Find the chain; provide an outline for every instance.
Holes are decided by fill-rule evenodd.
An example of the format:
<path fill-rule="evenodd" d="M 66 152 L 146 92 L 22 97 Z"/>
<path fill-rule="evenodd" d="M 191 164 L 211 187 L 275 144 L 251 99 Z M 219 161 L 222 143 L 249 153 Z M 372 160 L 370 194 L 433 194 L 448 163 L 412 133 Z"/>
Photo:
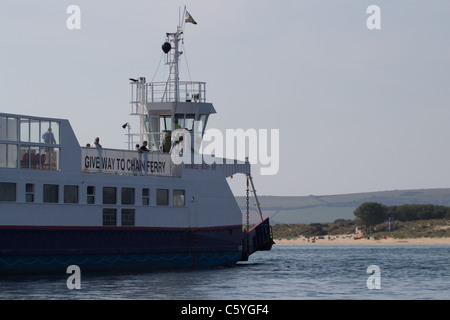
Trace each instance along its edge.
<path fill-rule="evenodd" d="M 247 242 L 246 244 L 247 246 L 247 254 L 249 254 L 249 229 L 250 231 L 249 222 L 249 177 L 247 174 L 247 180 L 246 197 L 246 216 L 247 240 L 246 238 Z"/>

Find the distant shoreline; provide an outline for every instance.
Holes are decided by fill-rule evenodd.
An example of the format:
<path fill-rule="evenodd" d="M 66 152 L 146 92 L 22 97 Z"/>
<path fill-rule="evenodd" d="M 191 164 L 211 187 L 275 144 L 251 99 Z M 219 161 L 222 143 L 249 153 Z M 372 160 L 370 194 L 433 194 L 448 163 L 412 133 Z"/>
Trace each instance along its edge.
<path fill-rule="evenodd" d="M 421 245 L 419 244 L 432 245 L 439 245 L 446 244 L 450 245 L 450 238 L 406 238 L 402 239 L 385 237 L 387 238 L 374 239 L 372 236 L 370 239 L 362 237 L 356 240 L 354 235 L 340 235 L 338 236 L 324 236 L 322 240 L 318 237 L 309 237 L 309 242 L 307 237 L 300 237 L 293 239 L 274 239 L 275 244 L 284 245 L 377 245 L 398 244 Z"/>

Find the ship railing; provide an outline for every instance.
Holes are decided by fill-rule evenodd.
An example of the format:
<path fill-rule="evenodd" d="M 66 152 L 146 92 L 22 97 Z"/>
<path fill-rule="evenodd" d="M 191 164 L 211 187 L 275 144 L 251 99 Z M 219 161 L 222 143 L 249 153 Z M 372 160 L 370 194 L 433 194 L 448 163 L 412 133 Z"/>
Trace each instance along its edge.
<path fill-rule="evenodd" d="M 148 176 L 156 176 L 181 177 L 181 166 L 173 164 L 170 154 L 158 152 L 144 152 L 123 150 L 102 148 L 94 148 L 82 147 L 81 168 L 82 172 L 123 175 Z"/>
<path fill-rule="evenodd" d="M 131 83 L 132 87 L 131 94 L 131 103 L 133 104 L 145 102 L 151 103 L 162 102 L 173 102 L 177 101 L 184 102 L 195 102 L 206 103 L 206 82 L 180 81 L 178 83 L 178 90 L 174 82 L 162 82 L 140 83 L 139 82 Z"/>
<path fill-rule="evenodd" d="M 160 152 L 166 153 L 170 152 L 171 144 L 170 136 L 170 132 L 146 132 L 142 134 L 130 134 L 141 138 L 142 141 L 148 141 L 148 145 L 147 146 L 150 151 L 156 152 Z M 166 140 L 168 136 L 169 140 Z"/>

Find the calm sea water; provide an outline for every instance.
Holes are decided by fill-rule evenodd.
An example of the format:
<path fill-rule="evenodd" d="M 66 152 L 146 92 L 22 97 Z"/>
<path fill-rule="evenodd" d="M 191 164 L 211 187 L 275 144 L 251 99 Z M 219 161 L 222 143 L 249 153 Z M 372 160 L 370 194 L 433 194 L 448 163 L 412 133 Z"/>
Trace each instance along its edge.
<path fill-rule="evenodd" d="M 68 290 L 66 282 L 69 275 L 4 276 L 0 277 L 0 299 L 121 299 L 202 300 L 289 299 L 348 299 L 352 300 L 367 299 L 450 299 L 450 245 L 403 245 L 345 246 L 307 245 L 289 246 L 275 245 L 270 252 L 259 252 L 251 256 L 251 260 L 232 267 L 224 267 L 202 270 L 163 271 L 143 273 L 81 273 L 81 289 Z M 367 273 L 367 268 L 373 264 L 379 267 L 380 289 L 368 289 L 367 281 L 371 274 Z"/>

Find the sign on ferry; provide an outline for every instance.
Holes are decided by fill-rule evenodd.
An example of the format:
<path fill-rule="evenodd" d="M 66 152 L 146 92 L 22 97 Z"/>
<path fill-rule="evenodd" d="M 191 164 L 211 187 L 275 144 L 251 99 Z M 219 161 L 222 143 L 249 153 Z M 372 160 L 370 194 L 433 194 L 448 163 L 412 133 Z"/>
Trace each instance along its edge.
<path fill-rule="evenodd" d="M 171 171 L 171 162 L 169 154 L 149 153 L 147 152 L 141 153 L 137 151 L 127 151 L 97 148 L 82 148 L 82 169 L 84 172 L 107 173 L 113 174 L 154 175 L 170 175 Z"/>

